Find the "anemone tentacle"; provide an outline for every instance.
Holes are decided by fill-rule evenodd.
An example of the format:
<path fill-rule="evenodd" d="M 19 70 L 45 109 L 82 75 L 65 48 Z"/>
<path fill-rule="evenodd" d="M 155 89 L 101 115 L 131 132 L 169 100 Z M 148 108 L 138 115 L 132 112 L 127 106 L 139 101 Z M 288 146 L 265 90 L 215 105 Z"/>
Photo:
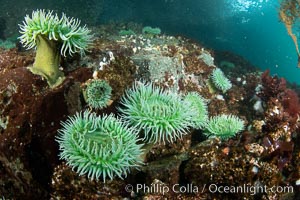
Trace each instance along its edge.
<path fill-rule="evenodd" d="M 61 123 L 62 127 L 58 132 L 56 140 L 59 144 L 60 151 L 60 158 L 66 160 L 68 165 L 80 175 L 86 174 L 88 178 L 97 180 L 101 177 L 104 182 L 107 178 L 112 179 L 116 176 L 122 179 L 125 177 L 131 168 L 138 168 L 142 163 L 141 156 L 143 152 L 142 148 L 142 144 L 138 144 L 140 140 L 137 136 L 137 133 L 112 115 L 104 115 L 101 117 L 95 115 L 97 114 L 85 111 L 70 117 L 65 121 Z"/>

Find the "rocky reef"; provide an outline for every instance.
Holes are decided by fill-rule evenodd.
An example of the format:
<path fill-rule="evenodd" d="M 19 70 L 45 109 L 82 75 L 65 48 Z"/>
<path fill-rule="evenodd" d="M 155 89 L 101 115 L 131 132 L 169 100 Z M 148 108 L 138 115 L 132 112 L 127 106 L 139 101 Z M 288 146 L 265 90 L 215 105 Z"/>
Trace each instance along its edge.
<path fill-rule="evenodd" d="M 34 51 L 25 51 L 21 48 L 0 49 L 0 198 L 7 199 L 175 199 L 271 199 L 299 199 L 300 174 L 299 117 L 300 108 L 298 88 L 288 83 L 282 78 L 269 76 L 268 71 L 262 72 L 241 57 L 228 52 L 220 52 L 208 49 L 193 41 L 179 36 L 175 37 L 162 34 L 143 34 L 141 26 L 134 24 L 114 24 L 94 28 L 95 39 L 91 48 L 83 58 L 76 54 L 73 58 L 64 58 L 60 63 L 66 78 L 62 84 L 54 88 L 50 88 L 45 80 L 26 69 L 34 62 Z M 92 110 L 99 115 L 112 113 L 119 116 L 120 99 L 126 90 L 131 87 L 135 81 L 151 82 L 164 90 L 181 95 L 194 91 L 206 99 L 209 117 L 225 114 L 235 115 L 244 121 L 245 129 L 233 137 L 225 140 L 216 137 L 206 138 L 205 129 L 189 129 L 186 135 L 172 143 L 168 142 L 145 146 L 144 164 L 137 170 L 132 170 L 124 180 L 117 178 L 105 182 L 88 179 L 86 175 L 79 176 L 65 161 L 59 159 L 59 147 L 55 139 L 61 126 L 60 122 L 79 111 L 90 109 L 84 99 L 82 92 L 86 82 L 94 78 L 105 80 L 112 87 L 111 102 L 105 109 Z M 212 72 L 219 67 L 231 83 L 230 89 L 223 91 L 216 87 L 211 77 Z M 128 35 L 119 33 L 124 29 L 129 30 Z M 243 187 L 239 193 L 237 187 Z"/>

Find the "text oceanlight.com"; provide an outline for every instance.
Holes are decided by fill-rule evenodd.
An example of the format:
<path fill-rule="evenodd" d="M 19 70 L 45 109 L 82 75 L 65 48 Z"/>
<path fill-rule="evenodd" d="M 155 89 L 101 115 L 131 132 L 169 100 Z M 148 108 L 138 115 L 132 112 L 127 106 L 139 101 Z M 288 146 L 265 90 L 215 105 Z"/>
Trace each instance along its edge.
<path fill-rule="evenodd" d="M 293 193 L 293 187 L 291 186 L 274 186 L 270 187 L 266 186 L 255 186 L 248 184 L 244 184 L 240 186 L 221 186 L 214 184 L 210 184 L 208 187 L 208 191 L 212 193 L 247 193 L 251 195 L 254 195 L 258 193 L 270 193 L 268 192 L 275 193 Z"/>
<path fill-rule="evenodd" d="M 231 186 L 212 184 L 205 184 L 200 187 L 196 185 L 192 184 L 183 185 L 177 184 L 170 186 L 163 184 L 157 183 L 159 184 L 153 184 L 149 185 L 145 184 L 137 184 L 135 185 L 127 184 L 125 188 L 126 192 L 147 193 L 166 194 L 170 192 L 177 193 L 202 193 L 207 192 L 213 193 L 228 194 L 232 193 L 241 194 L 246 194 L 254 195 L 260 193 L 293 193 L 295 189 L 291 186 L 274 186 L 270 187 L 264 186 L 256 186 L 249 184 L 243 184 L 239 186 Z"/>

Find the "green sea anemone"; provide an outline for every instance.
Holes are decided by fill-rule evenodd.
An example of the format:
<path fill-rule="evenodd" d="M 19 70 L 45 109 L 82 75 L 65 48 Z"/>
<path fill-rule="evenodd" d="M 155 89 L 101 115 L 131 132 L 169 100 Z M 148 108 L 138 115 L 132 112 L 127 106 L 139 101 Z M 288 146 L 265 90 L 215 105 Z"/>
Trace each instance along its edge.
<path fill-rule="evenodd" d="M 236 134 L 244 129 L 244 121 L 237 117 L 238 116 L 231 115 L 227 115 L 224 114 L 217 116 L 210 118 L 210 119 L 206 127 L 205 134 L 208 136 L 214 136 L 219 137 L 222 139 L 227 139 L 232 137 L 236 135 Z"/>
<path fill-rule="evenodd" d="M 153 28 L 149 26 L 145 26 L 142 30 L 142 33 L 144 34 L 153 35 L 151 36 L 156 35 L 162 34 L 161 33 L 161 29 L 159 28 Z"/>
<path fill-rule="evenodd" d="M 157 87 L 150 83 L 148 84 L 135 84 L 132 89 L 127 90 L 121 101 L 123 107 L 119 109 L 122 114 L 123 120 L 134 128 L 140 131 L 144 134 L 144 140 L 155 143 L 160 142 L 166 143 L 164 141 L 172 142 L 186 133 L 187 128 L 191 125 L 191 115 L 189 112 L 188 107 L 184 106 L 182 101 L 179 96 L 173 93 L 164 92 L 161 88 Z"/>
<path fill-rule="evenodd" d="M 108 178 L 113 179 L 114 176 L 121 178 L 126 175 L 132 167 L 138 168 L 142 163 L 141 158 L 142 153 L 141 144 L 136 144 L 139 140 L 136 132 L 129 128 L 116 118 L 111 115 L 105 115 L 101 117 L 96 116 L 96 114 L 85 111 L 68 118 L 65 122 L 61 122 L 63 128 L 58 131 L 58 135 L 56 139 L 59 145 L 61 151 L 60 158 L 66 160 L 68 165 L 75 169 L 79 175 L 87 174 L 88 178 L 98 180 L 101 176 L 104 182 Z"/>
<path fill-rule="evenodd" d="M 192 127 L 196 129 L 200 129 L 206 126 L 208 119 L 208 114 L 207 105 L 206 101 L 202 96 L 195 92 L 191 92 L 187 94 L 184 99 L 184 105 L 188 106 L 190 109 L 189 113 L 195 113 L 191 120 L 192 126 Z"/>
<path fill-rule="evenodd" d="M 124 30 L 120 30 L 119 33 L 120 36 L 125 36 L 136 35 L 136 34 L 133 30 L 129 29 L 122 29 Z"/>
<path fill-rule="evenodd" d="M 103 108 L 107 106 L 109 101 L 111 97 L 112 88 L 111 87 L 105 80 L 94 79 L 90 81 L 87 84 L 86 88 L 83 93 L 86 101 L 90 107 L 97 109 L 99 109 Z"/>
<path fill-rule="evenodd" d="M 53 11 L 44 12 L 46 10 L 37 10 L 32 12 L 32 16 L 26 15 L 22 25 L 20 23 L 20 33 L 22 34 L 19 38 L 24 47 L 28 49 L 35 47 L 37 48 L 35 61 L 33 65 L 30 69 L 32 73 L 43 76 L 51 87 L 54 87 L 60 84 L 64 78 L 63 72 L 59 70 L 60 58 L 59 54 L 66 56 L 67 52 L 70 56 L 74 53 L 79 52 L 83 54 L 90 44 L 92 40 L 91 31 L 85 27 L 80 27 L 80 22 L 78 19 L 68 18 L 64 13 L 60 19 L 57 14 L 53 15 Z"/>
<path fill-rule="evenodd" d="M 218 89 L 222 90 L 223 94 L 224 93 L 232 87 L 232 85 L 229 79 L 225 77 L 224 73 L 220 70 L 222 69 L 216 68 L 212 73 L 211 78 L 214 84 Z"/>

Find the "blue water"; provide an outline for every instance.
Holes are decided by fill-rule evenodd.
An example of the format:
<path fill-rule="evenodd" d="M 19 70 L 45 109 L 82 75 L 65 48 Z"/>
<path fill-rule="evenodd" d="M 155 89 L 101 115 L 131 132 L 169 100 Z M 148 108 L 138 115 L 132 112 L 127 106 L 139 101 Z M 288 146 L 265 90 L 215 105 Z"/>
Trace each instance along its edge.
<path fill-rule="evenodd" d="M 145 25 L 157 26 L 161 28 L 164 33 L 184 35 L 194 39 L 208 47 L 220 50 L 229 50 L 244 57 L 263 70 L 270 69 L 272 74 L 276 74 L 281 77 L 284 77 L 290 81 L 300 83 L 300 69 L 297 68 L 297 56 L 294 45 L 283 24 L 279 21 L 278 14 L 278 0 L 184 0 L 186 1 L 178 0 L 150 0 L 136 1 L 132 0 L 124 1 L 112 0 L 104 6 L 103 14 L 99 20 L 100 23 L 112 20 L 123 21 L 133 21 L 142 23 Z"/>

